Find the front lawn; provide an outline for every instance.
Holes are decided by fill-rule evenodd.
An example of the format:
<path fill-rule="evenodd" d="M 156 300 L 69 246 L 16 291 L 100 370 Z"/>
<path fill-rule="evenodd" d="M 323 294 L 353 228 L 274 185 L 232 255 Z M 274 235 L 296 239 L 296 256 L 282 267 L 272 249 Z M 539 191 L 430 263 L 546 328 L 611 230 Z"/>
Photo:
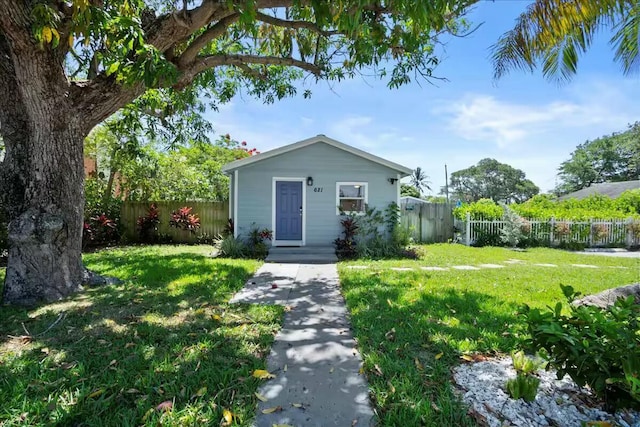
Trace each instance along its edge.
<path fill-rule="evenodd" d="M 208 257 L 211 246 L 152 246 L 105 250 L 84 256 L 87 266 L 96 272 L 118 277 L 124 281 L 122 285 L 91 289 L 58 303 L 46 304 L 31 310 L 5 307 L 0 310 L 0 425 L 85 425 L 89 426 L 188 425 L 220 425 L 225 409 L 235 414 L 234 423 L 246 424 L 254 417 L 256 399 L 254 394 L 260 381 L 250 376 L 254 369 L 263 369 L 275 333 L 279 328 L 282 312 L 280 307 L 250 306 L 228 306 L 227 300 L 259 266 L 257 261 L 215 260 Z"/>
<path fill-rule="evenodd" d="M 422 245 L 420 259 L 416 261 L 353 261 L 339 264 L 340 280 L 364 362 L 364 366 L 372 391 L 372 397 L 382 425 L 468 426 L 476 425 L 453 394 L 451 387 L 451 368 L 473 355 L 509 353 L 516 345 L 524 326 L 517 312 L 523 302 L 533 306 L 552 305 L 563 298 L 559 284 L 570 285 L 585 294 L 595 293 L 605 289 L 640 281 L 640 260 L 575 254 L 557 250 L 542 248 L 518 252 L 503 248 L 471 248 L 460 245 Z M 478 270 L 455 270 L 452 266 L 477 266 L 481 264 L 503 265 L 503 268 L 482 268 Z M 443 271 L 424 271 L 419 267 L 442 267 Z M 557 266 L 537 266 L 533 264 L 553 264 Z M 399 271 L 391 268 L 412 269 Z"/>

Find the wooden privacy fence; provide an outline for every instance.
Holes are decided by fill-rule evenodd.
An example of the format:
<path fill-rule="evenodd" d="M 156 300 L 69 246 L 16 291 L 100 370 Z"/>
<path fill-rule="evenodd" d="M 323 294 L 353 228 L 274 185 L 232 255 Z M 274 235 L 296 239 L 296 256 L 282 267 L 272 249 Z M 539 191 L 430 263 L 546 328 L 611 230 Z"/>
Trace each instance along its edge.
<path fill-rule="evenodd" d="M 404 228 L 410 231 L 412 236 L 415 241 L 428 243 L 441 242 L 446 242 L 453 238 L 454 234 L 454 226 L 453 213 L 454 204 L 440 203 L 422 203 L 413 205 L 401 205 L 401 223 Z"/>
<path fill-rule="evenodd" d="M 526 237 L 530 239 L 536 239 L 538 243 L 547 246 L 557 246 L 564 242 L 570 242 L 581 243 L 588 247 L 605 247 L 616 246 L 635 247 L 640 246 L 640 234 L 637 229 L 640 220 L 631 218 L 625 219 L 612 219 L 580 221 L 566 220 L 552 218 L 548 220 L 527 220 L 523 228 Z M 502 228 L 506 222 L 501 220 L 472 220 L 468 213 L 465 220 L 455 220 L 457 229 L 461 232 L 460 238 L 461 242 L 468 246 L 474 243 L 483 235 L 500 235 Z"/>
<path fill-rule="evenodd" d="M 227 223 L 229 215 L 229 206 L 228 201 L 220 202 L 183 202 L 179 201 L 161 202 L 133 202 L 125 201 L 121 209 L 121 222 L 126 238 L 133 241 L 139 240 L 138 233 L 136 229 L 137 218 L 147 215 L 150 204 L 155 203 L 159 211 L 160 222 L 158 229 L 159 235 L 170 236 L 175 243 L 193 243 L 203 237 L 213 238 L 222 232 Z M 186 206 L 192 207 L 192 213 L 197 215 L 200 219 L 201 227 L 194 233 L 189 233 L 169 226 L 172 212 Z"/>

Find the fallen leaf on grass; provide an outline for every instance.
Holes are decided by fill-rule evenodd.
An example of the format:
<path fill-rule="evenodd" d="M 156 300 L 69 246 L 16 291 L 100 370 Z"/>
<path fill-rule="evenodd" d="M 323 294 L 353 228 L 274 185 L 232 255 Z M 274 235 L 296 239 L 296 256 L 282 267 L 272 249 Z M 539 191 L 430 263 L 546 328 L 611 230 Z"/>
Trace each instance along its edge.
<path fill-rule="evenodd" d="M 211 315 L 212 320 L 219 322 L 223 321 L 221 316 L 217 314 L 212 314 L 214 315 Z"/>
<path fill-rule="evenodd" d="M 433 410 L 437 412 L 441 412 L 441 408 L 434 402 L 431 402 L 431 406 Z"/>
<path fill-rule="evenodd" d="M 364 367 L 360 367 L 359 372 L 358 370 L 359 375 L 363 375 L 364 373 Z"/>
<path fill-rule="evenodd" d="M 131 388 L 125 391 L 126 394 L 136 394 L 140 393 L 139 389 Z"/>
<path fill-rule="evenodd" d="M 440 352 L 442 353 L 439 353 L 435 355 L 435 359 L 438 360 L 442 357 L 444 353 Z"/>
<path fill-rule="evenodd" d="M 268 408 L 261 411 L 264 414 L 269 414 L 277 412 L 282 411 L 283 408 L 280 406 L 275 406 L 277 407 Z"/>
<path fill-rule="evenodd" d="M 276 377 L 275 375 L 270 373 L 266 370 L 262 370 L 258 369 L 259 370 L 254 370 L 252 376 L 259 379 L 271 379 Z"/>
<path fill-rule="evenodd" d="M 224 408 L 223 413 L 223 417 L 220 423 L 220 426 L 224 427 L 229 426 L 233 423 L 234 414 L 229 410 Z"/>
<path fill-rule="evenodd" d="M 392 383 L 389 380 L 387 383 L 389 387 L 391 394 L 395 393 L 396 390 Z"/>
<path fill-rule="evenodd" d="M 259 400 L 263 402 L 267 402 L 269 400 L 266 397 L 256 392 L 256 393 L 253 394 L 257 397 L 258 401 Z"/>
<path fill-rule="evenodd" d="M 61 367 L 64 370 L 68 370 L 73 368 L 78 365 L 76 361 L 71 361 L 73 362 L 67 362 L 62 364 Z"/>
<path fill-rule="evenodd" d="M 163 412 L 168 412 L 172 410 L 173 408 L 173 401 L 171 400 L 167 400 L 163 402 L 156 406 L 156 411 Z"/>
<path fill-rule="evenodd" d="M 391 330 L 386 333 L 385 334 L 385 338 L 390 341 L 394 341 L 395 340 L 395 336 L 396 332 L 395 328 L 392 328 Z"/>
<path fill-rule="evenodd" d="M 378 364 L 375 364 L 374 366 L 374 370 L 375 374 L 379 376 L 383 376 L 383 373 L 381 369 Z"/>
<path fill-rule="evenodd" d="M 88 398 L 96 398 L 103 394 L 105 390 L 103 389 L 97 389 L 88 395 Z"/>
<path fill-rule="evenodd" d="M 125 345 L 125 349 L 127 349 L 135 346 L 136 344 L 134 342 L 130 342 Z"/>
<path fill-rule="evenodd" d="M 424 366 L 423 365 L 417 357 L 415 357 L 414 362 L 416 367 L 419 371 L 423 371 L 424 370 Z"/>
<path fill-rule="evenodd" d="M 460 358 L 468 362 L 479 362 L 488 360 L 489 359 L 485 356 L 481 354 L 477 354 L 469 355 L 465 354 L 465 355 L 460 356 Z"/>
<path fill-rule="evenodd" d="M 206 387 L 201 387 L 192 398 L 192 399 L 195 397 L 200 397 L 204 396 L 207 392 L 207 387 L 205 386 Z"/>

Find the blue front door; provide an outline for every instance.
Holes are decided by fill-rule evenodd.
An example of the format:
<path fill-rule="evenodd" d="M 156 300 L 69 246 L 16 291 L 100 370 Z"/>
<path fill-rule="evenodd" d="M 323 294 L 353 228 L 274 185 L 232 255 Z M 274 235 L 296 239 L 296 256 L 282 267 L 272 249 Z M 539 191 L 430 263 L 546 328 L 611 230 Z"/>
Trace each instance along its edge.
<path fill-rule="evenodd" d="M 302 182 L 284 181 L 276 181 L 276 216 L 275 239 L 279 241 L 302 241 L 302 216 L 303 202 L 302 193 L 303 189 Z"/>

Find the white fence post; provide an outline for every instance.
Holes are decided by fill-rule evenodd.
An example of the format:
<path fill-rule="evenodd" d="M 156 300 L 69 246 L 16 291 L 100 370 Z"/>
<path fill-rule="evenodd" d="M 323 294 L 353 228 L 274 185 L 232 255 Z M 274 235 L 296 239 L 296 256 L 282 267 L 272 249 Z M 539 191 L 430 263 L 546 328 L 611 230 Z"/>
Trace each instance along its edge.
<path fill-rule="evenodd" d="M 627 248 L 630 248 L 633 244 L 634 237 L 631 229 L 631 225 L 633 222 L 633 217 L 632 219 L 631 217 L 626 219 L 625 224 L 626 235 L 625 236 L 625 243 Z"/>
<path fill-rule="evenodd" d="M 468 211 L 466 214 L 466 225 L 465 242 L 466 246 L 470 246 L 471 240 L 471 221 L 470 214 Z"/>
<path fill-rule="evenodd" d="M 552 216 L 550 220 L 550 234 L 549 236 L 550 246 L 554 246 L 554 241 L 555 223 L 555 217 Z"/>

